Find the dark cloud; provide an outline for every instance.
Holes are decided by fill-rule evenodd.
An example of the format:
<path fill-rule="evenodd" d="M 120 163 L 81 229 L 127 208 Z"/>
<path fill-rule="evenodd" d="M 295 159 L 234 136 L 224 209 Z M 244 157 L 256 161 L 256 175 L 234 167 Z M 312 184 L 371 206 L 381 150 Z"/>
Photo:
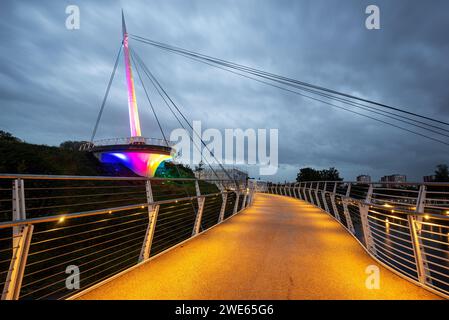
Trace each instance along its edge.
<path fill-rule="evenodd" d="M 449 94 L 447 90 L 449 79 L 449 44 L 447 40 L 449 3 L 445 1 L 389 1 L 332 0 L 288 1 L 249 0 L 241 1 L 160 1 L 1 1 L 0 8 L 0 127 L 30 142 L 52 144 L 71 139 L 88 139 L 92 129 L 120 42 L 120 8 L 124 8 L 127 18 L 128 29 L 132 33 L 200 52 L 401 107 L 447 121 L 449 117 Z M 436 164 L 447 162 L 447 147 L 352 114 L 169 54 L 133 41 L 132 45 L 191 119 L 202 120 L 204 126 L 222 128 L 279 128 L 281 169 L 277 178 L 291 180 L 300 166 L 338 167 L 347 179 L 354 179 L 358 173 L 371 173 L 374 178 L 391 173 L 406 173 L 410 179 L 420 180 L 422 175 L 431 173 Z M 99 131 L 99 137 L 126 136 L 128 129 L 123 70 L 119 68 Z M 378 4 L 381 10 L 381 31 L 369 31 L 364 28 L 365 9 L 368 4 Z M 160 136 L 141 91 L 138 96 L 145 136 Z M 65 28 L 65 7 L 77 3 L 81 12 L 81 30 L 70 31 Z M 150 91 L 166 130 L 177 128 L 175 122 L 155 93 Z"/>

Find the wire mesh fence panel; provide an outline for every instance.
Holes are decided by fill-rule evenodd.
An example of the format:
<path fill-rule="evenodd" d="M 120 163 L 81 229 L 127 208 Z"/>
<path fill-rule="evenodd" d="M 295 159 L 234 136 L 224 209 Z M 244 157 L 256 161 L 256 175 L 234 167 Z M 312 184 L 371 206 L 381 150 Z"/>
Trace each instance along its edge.
<path fill-rule="evenodd" d="M 220 212 L 222 205 L 223 199 L 221 194 L 215 196 L 206 198 L 205 201 L 201 223 L 201 230 L 206 230 L 215 225 L 218 223 Z"/>
<path fill-rule="evenodd" d="M 146 207 L 139 210 L 127 210 L 100 215 L 82 217 L 78 218 L 41 223 L 35 225 L 22 284 L 20 299 L 61 299 L 74 293 L 73 287 L 67 287 L 66 281 L 70 274 L 67 270 L 74 267 L 79 271 L 79 289 L 84 289 L 137 263 L 148 223 L 148 211 Z"/>
<path fill-rule="evenodd" d="M 191 237 L 195 221 L 198 208 L 198 204 L 196 200 L 179 201 L 173 203 L 163 204 L 160 206 L 155 228 L 151 250 L 151 257 Z"/>

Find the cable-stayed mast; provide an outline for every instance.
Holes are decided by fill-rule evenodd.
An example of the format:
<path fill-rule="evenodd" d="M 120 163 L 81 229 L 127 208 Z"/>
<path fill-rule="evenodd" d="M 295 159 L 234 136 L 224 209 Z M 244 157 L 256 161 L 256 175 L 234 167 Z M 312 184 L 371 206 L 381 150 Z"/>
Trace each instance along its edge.
<path fill-rule="evenodd" d="M 128 99 L 129 117 L 130 123 L 131 137 L 141 137 L 141 132 L 140 123 L 137 104 L 135 92 L 133 75 L 132 71 L 128 40 L 128 36 L 123 10 L 122 11 L 122 22 L 123 44 L 124 57 L 125 63 L 126 79 L 128 94 Z"/>
<path fill-rule="evenodd" d="M 122 11 L 122 44 L 124 56 L 128 101 L 129 119 L 131 136 L 127 138 L 116 138 L 93 141 L 97 130 L 117 67 L 121 51 L 119 51 L 100 111 L 95 126 L 90 142 L 81 147 L 82 150 L 91 151 L 102 163 L 115 165 L 119 164 L 128 168 L 138 175 L 148 177 L 153 177 L 159 166 L 166 161 L 173 158 L 175 151 L 171 146 L 173 144 L 165 139 L 154 139 L 142 137 L 136 98 L 132 67 L 131 63 L 132 59 L 128 41 L 128 35 L 123 10 Z"/>

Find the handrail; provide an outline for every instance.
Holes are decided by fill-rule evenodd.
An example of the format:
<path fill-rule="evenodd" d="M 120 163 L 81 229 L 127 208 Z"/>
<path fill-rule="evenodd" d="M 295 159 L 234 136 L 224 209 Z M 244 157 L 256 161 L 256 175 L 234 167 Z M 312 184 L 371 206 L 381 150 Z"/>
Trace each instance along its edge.
<path fill-rule="evenodd" d="M 35 225 L 40 223 L 51 222 L 59 221 L 61 218 L 66 219 L 71 219 L 91 216 L 103 214 L 109 214 L 121 211 L 136 209 L 140 208 L 141 209 L 147 208 L 153 206 L 172 203 L 176 203 L 181 201 L 185 201 L 194 200 L 201 198 L 205 198 L 220 195 L 227 192 L 218 192 L 220 193 L 215 193 L 199 196 L 186 197 L 167 200 L 156 201 L 148 203 L 144 203 L 133 205 L 117 207 L 110 208 L 99 210 L 86 211 L 67 214 L 55 215 L 47 217 L 43 217 L 26 219 L 13 221 L 4 222 L 0 222 L 0 229 L 11 227 L 21 226 L 31 224 Z"/>
<path fill-rule="evenodd" d="M 144 181 L 148 180 L 155 181 L 195 181 L 218 182 L 227 182 L 234 183 L 234 180 L 227 179 L 201 178 L 180 178 L 158 177 L 128 177 L 106 176 L 87 176 L 65 175 L 53 175 L 31 174 L 10 174 L 0 173 L 0 179 L 28 179 L 33 180 L 37 179 L 48 180 L 89 180 L 93 181 L 100 180 L 108 180 L 112 181 L 119 180 L 125 181 L 129 180 Z M 244 180 L 236 180 L 241 182 Z"/>
<path fill-rule="evenodd" d="M 251 181 L 242 181 L 239 185 L 228 188 L 234 181 L 217 179 L 199 180 L 195 178 L 170 178 L 56 176 L 19 174 L 0 174 L 0 217 L 8 217 L 7 221 L 0 222 L 0 290 L 3 289 L 1 299 L 65 299 L 140 263 L 150 261 L 150 257 L 164 252 L 223 222 L 252 204 L 256 184 Z M 72 288 L 67 287 L 67 267 L 78 267 L 80 279 Z M 158 183 L 162 181 L 176 181 L 189 183 Z"/>
<path fill-rule="evenodd" d="M 410 281 L 444 297 L 449 299 L 449 229 L 449 183 L 354 182 L 342 181 L 310 181 L 281 184 L 265 182 L 262 192 L 291 197 L 305 201 L 321 209 L 340 223 L 350 234 L 354 236 L 368 253 L 382 265 Z M 360 190 L 361 184 L 366 189 Z M 376 193 L 376 188 L 383 191 Z M 345 186 L 339 190 L 337 186 Z"/>
<path fill-rule="evenodd" d="M 118 145 L 127 145 L 138 144 L 153 145 L 158 146 L 171 147 L 175 145 L 175 142 L 168 141 L 161 139 L 156 138 L 136 137 L 123 137 L 119 138 L 111 138 L 96 140 L 91 142 L 87 142 L 81 145 L 80 151 L 88 151 L 95 147 L 99 146 Z"/>

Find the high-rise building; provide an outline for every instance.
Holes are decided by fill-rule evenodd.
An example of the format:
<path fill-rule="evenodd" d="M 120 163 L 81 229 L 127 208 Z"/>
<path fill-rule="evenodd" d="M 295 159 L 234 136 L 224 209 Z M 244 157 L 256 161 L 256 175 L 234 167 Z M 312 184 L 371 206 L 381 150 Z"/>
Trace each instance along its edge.
<path fill-rule="evenodd" d="M 357 176 L 356 180 L 357 182 L 370 183 L 371 181 L 371 177 L 368 175 L 361 175 Z"/>
<path fill-rule="evenodd" d="M 382 177 L 380 181 L 383 182 L 390 182 L 404 183 L 407 181 L 406 176 L 407 175 L 394 174 L 392 175 L 390 175 Z M 395 187 L 399 186 L 399 184 L 388 184 L 387 186 Z"/>

